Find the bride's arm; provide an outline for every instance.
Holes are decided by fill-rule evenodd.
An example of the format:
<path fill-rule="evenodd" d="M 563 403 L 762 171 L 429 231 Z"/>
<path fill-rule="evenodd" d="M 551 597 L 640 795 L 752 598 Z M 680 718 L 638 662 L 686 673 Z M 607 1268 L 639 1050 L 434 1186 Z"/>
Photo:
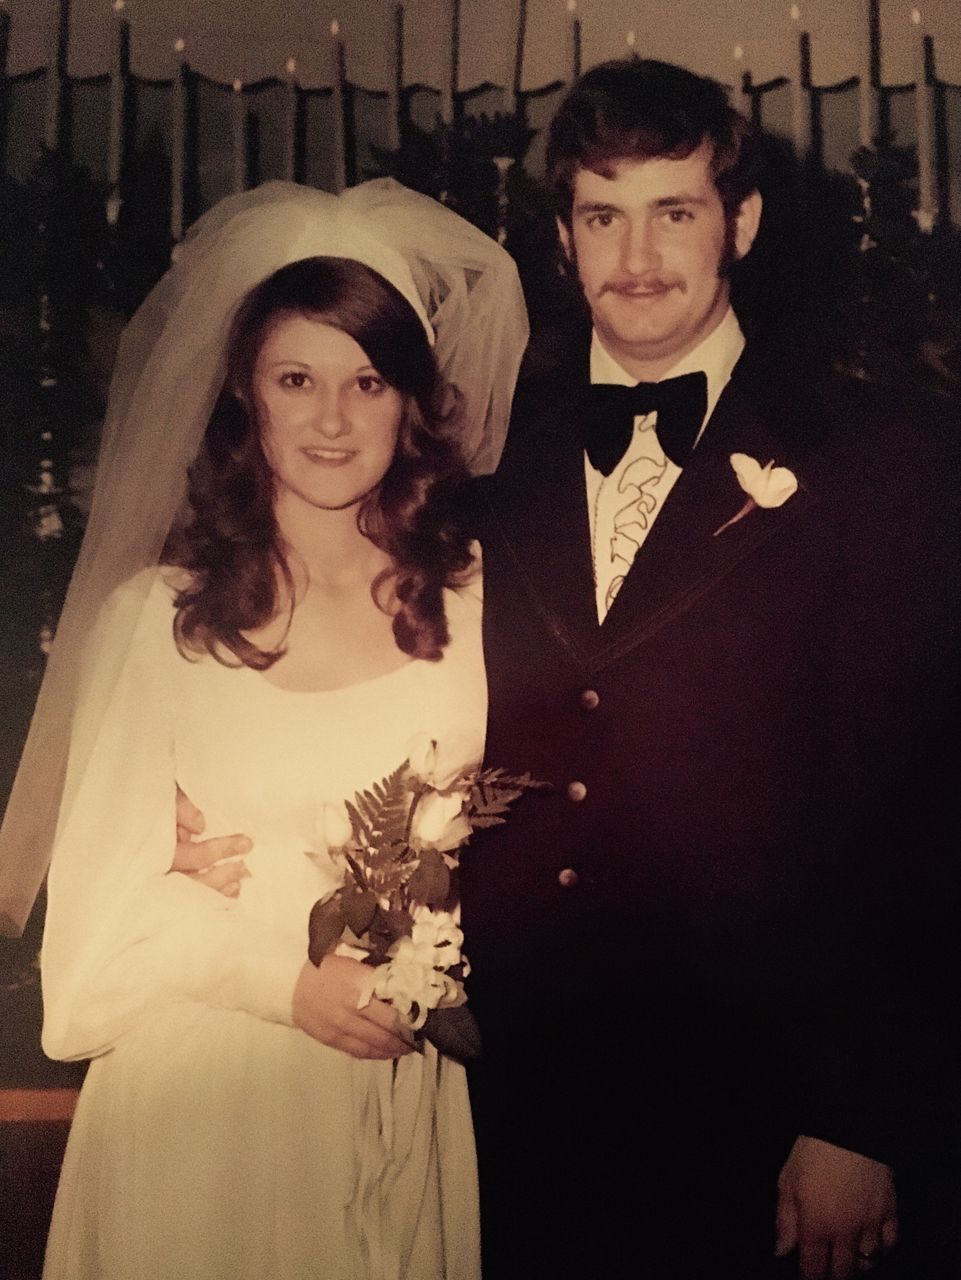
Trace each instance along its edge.
<path fill-rule="evenodd" d="M 356 1056 L 386 1058 L 406 1052 L 408 1046 L 393 1034 L 394 1011 L 377 1001 L 357 1010 L 361 965 L 335 956 L 317 971 L 306 960 L 306 921 L 303 937 L 281 933 L 238 911 L 229 899 L 186 876 L 169 874 L 175 848 L 174 663 L 181 661 L 170 641 L 169 597 L 155 593 L 144 606 L 96 727 L 84 726 L 75 736 L 67 805 L 61 815 L 48 884 L 48 904 L 42 956 L 45 1052 L 56 1058 L 92 1057 L 104 1052 L 160 1005 L 186 1001 L 245 1011 L 271 1021 L 298 1026 L 313 1037 Z M 96 681 L 110 645 L 109 612 L 91 648 L 94 657 L 85 678 Z"/>
<path fill-rule="evenodd" d="M 304 960 L 303 941 L 282 936 L 233 910 L 229 900 L 184 877 L 168 875 L 175 846 L 174 663 L 181 661 L 171 641 L 169 593 L 159 584 L 147 595 L 133 583 L 114 594 L 89 647 L 80 710 L 72 737 L 68 778 L 48 882 L 48 903 L 42 955 L 45 1051 L 56 1058 L 90 1057 L 104 1051 L 159 1003 L 192 999 L 221 1007 L 240 1008 L 274 1021 L 292 1023 L 292 995 Z M 123 626 L 123 610 L 135 612 L 135 626 Z M 117 643 L 125 646 L 118 662 Z"/>

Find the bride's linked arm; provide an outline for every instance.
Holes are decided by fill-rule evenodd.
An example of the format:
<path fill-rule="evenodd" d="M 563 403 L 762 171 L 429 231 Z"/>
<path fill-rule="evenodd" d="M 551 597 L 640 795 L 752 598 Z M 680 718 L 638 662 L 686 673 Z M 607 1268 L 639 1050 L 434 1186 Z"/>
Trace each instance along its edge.
<path fill-rule="evenodd" d="M 278 932 L 235 910 L 231 900 L 184 876 L 169 874 L 175 847 L 174 707 L 171 696 L 171 663 L 181 660 L 170 642 L 169 595 L 153 591 L 144 604 L 101 718 L 93 729 L 81 724 L 73 736 L 65 805 L 60 818 L 48 883 L 48 906 L 42 953 L 45 1051 L 54 1058 L 79 1058 L 100 1055 L 160 1005 L 187 1000 L 244 1012 L 293 1026 L 297 1007 L 299 1024 L 311 1035 L 328 1027 L 317 1010 L 329 1005 L 329 978 L 305 963 L 304 942 Z M 111 614 L 125 604 L 122 587 L 106 608 L 91 645 L 84 680 L 96 681 L 108 665 L 101 657 L 111 646 Z M 364 1056 L 395 1056 L 407 1046 L 378 1025 L 381 1048 L 369 1047 Z M 347 1048 L 359 1038 L 345 1013 Z M 349 1010 L 366 1023 L 382 1012 Z"/>
<path fill-rule="evenodd" d="M 317 1040 L 355 1056 L 367 1058 L 395 1058 L 411 1048 L 396 1035 L 397 1017 L 392 1007 L 373 997 L 358 1007 L 368 992 L 363 980 L 370 975 L 354 958 L 330 955 L 316 968 L 308 962 L 302 968 L 293 994 L 293 1023 Z M 249 875 L 242 856 L 251 849 L 251 840 L 243 834 L 197 839 L 205 829 L 204 815 L 178 787 L 176 795 L 176 822 L 177 842 L 171 873 L 179 873 L 201 882 L 206 889 L 234 899 L 239 894 L 243 880 Z"/>

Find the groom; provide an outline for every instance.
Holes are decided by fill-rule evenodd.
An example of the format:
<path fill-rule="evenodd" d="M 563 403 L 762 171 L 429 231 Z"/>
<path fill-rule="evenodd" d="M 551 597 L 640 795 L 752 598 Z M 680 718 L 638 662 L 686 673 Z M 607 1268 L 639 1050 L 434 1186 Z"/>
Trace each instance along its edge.
<path fill-rule="evenodd" d="M 916 444 L 925 424 L 873 420 L 852 390 L 802 400 L 758 373 L 729 300 L 731 274 L 752 246 L 761 215 L 754 136 L 715 83 L 668 64 L 637 60 L 596 66 L 572 89 L 551 126 L 547 161 L 561 244 L 591 316 L 580 337 L 539 365 L 518 393 L 507 453 L 496 476 L 482 483 L 486 650 L 490 688 L 487 762 L 551 781 L 552 791 L 525 798 L 506 825 L 477 838 L 463 866 L 463 914 L 473 968 L 470 994 L 486 1043 L 471 1083 L 481 1164 L 485 1278 L 745 1280 L 780 1273 L 835 1280 L 897 1265 L 895 1172 L 921 1155 L 938 1027 L 928 977 L 941 936 L 923 896 L 929 847 L 941 809 L 950 643 L 954 492 Z"/>

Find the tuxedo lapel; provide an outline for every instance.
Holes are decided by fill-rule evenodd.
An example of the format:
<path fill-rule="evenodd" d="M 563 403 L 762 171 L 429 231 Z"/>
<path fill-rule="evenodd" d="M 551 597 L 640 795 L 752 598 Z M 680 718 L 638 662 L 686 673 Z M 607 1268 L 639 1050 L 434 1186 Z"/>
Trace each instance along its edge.
<path fill-rule="evenodd" d="M 572 423 L 561 415 L 534 434 L 514 455 L 493 489 L 491 503 L 505 544 L 513 562 L 513 571 L 556 638 L 583 665 L 596 642 L 597 620 L 582 447 Z"/>
<path fill-rule="evenodd" d="M 598 624 L 581 438 L 575 420 L 578 378 L 587 376 L 582 362 L 572 361 L 567 371 L 568 391 L 551 397 L 550 410 L 520 415 L 512 429 L 509 451 L 488 495 L 499 533 L 511 558 L 514 576 L 559 642 L 587 669 L 599 669 L 641 643 L 703 595 L 719 586 L 731 569 L 769 538 L 779 536 L 816 500 L 805 473 L 780 431 L 773 429 L 771 412 L 762 410 L 740 363 L 721 397 L 700 443 L 668 496 L 602 626 Z M 780 508 L 756 508 L 718 534 L 746 502 L 729 459 L 736 451 L 794 469 L 801 483 L 797 492 Z"/>
<path fill-rule="evenodd" d="M 737 522 L 717 533 L 742 508 L 747 495 L 741 490 L 730 462 L 731 453 L 742 452 L 762 462 L 791 466 L 794 461 L 737 380 L 732 380 L 723 394 L 698 447 L 673 488 L 636 558 L 597 636 L 592 662 L 600 667 L 634 647 L 722 581 L 730 570 L 764 541 L 781 533 L 815 500 L 799 469 L 800 488 L 781 508 L 753 510 Z"/>

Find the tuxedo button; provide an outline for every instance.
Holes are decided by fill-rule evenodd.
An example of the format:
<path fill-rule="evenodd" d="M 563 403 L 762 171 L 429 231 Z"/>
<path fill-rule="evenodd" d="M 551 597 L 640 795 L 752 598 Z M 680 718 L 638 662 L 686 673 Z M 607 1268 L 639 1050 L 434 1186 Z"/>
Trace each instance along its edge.
<path fill-rule="evenodd" d="M 587 789 L 584 783 L 580 781 L 573 781 L 568 784 L 567 791 L 567 795 L 571 801 L 577 803 L 583 801 L 587 795 Z"/>
<path fill-rule="evenodd" d="M 578 881 L 578 873 L 572 868 L 565 868 L 558 873 L 558 882 L 562 887 L 567 888 L 575 886 Z"/>
<path fill-rule="evenodd" d="M 600 696 L 596 690 L 588 688 L 582 691 L 579 699 L 581 708 L 586 711 L 593 711 L 599 706 L 600 700 Z"/>

